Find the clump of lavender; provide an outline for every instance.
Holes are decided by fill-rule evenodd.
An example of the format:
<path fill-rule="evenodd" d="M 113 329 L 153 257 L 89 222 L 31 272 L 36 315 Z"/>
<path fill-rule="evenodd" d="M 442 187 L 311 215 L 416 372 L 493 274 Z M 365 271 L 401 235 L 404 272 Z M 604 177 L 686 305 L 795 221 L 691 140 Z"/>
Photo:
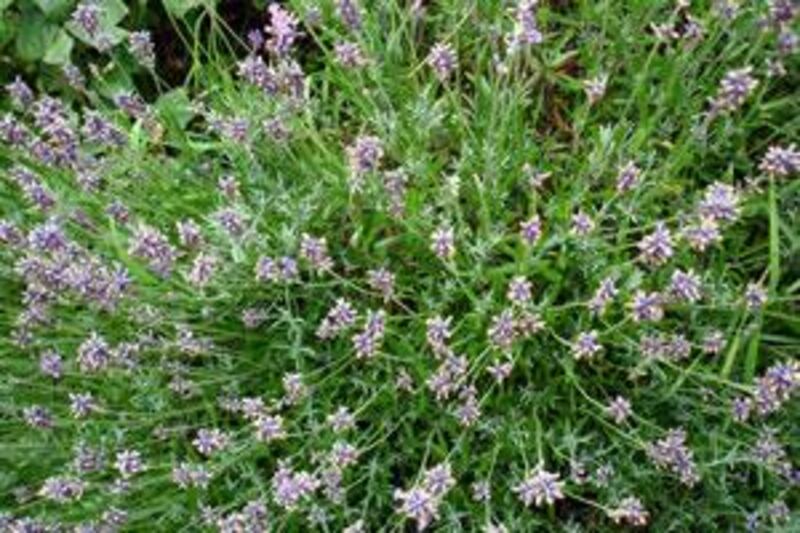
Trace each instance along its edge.
<path fill-rule="evenodd" d="M 433 69 L 434 73 L 440 82 L 444 83 L 449 79 L 452 74 L 458 67 L 458 59 L 455 51 L 449 43 L 439 42 L 433 46 L 427 58 L 428 65 Z"/>
<path fill-rule="evenodd" d="M 299 22 L 296 16 L 285 9 L 280 4 L 274 3 L 269 6 L 268 10 L 270 15 L 270 24 L 265 27 L 265 33 L 269 36 L 265 43 L 266 49 L 277 57 L 283 57 L 289 55 L 295 42 L 300 35 L 297 29 Z"/>
<path fill-rule="evenodd" d="M 541 507 L 545 505 L 552 505 L 557 501 L 564 498 L 563 490 L 564 484 L 560 479 L 560 474 L 550 472 L 544 469 L 543 465 L 539 465 L 533 471 L 529 472 L 523 480 L 511 489 L 517 496 L 520 501 L 526 506 L 534 505 L 537 507 Z"/>
<path fill-rule="evenodd" d="M 603 279 L 590 300 L 587 305 L 590 311 L 594 314 L 599 316 L 603 315 L 618 293 L 615 280 L 613 277 L 607 277 Z"/>
<path fill-rule="evenodd" d="M 618 193 L 626 192 L 635 188 L 641 180 L 641 169 L 633 161 L 629 161 L 619 170 L 616 181 L 616 189 Z"/>
<path fill-rule="evenodd" d="M 512 32 L 508 35 L 507 40 L 510 53 L 514 53 L 527 47 L 541 43 L 544 39 L 543 35 L 539 29 L 536 17 L 536 13 L 538 4 L 538 0 L 519 0 L 514 11 L 515 24 Z"/>
<path fill-rule="evenodd" d="M 382 141 L 378 137 L 372 136 L 360 136 L 355 139 L 353 144 L 346 149 L 350 170 L 350 185 L 352 190 L 359 191 L 363 186 L 364 177 L 371 172 L 377 171 L 384 154 L 383 145 Z"/>
<path fill-rule="evenodd" d="M 496 349 L 503 351 L 509 351 L 517 337 L 517 325 L 514 313 L 512 309 L 505 309 L 493 317 L 487 332 L 491 345 Z"/>
<path fill-rule="evenodd" d="M 72 20 L 86 32 L 91 37 L 96 37 L 100 28 L 102 9 L 99 4 L 92 0 L 87 0 L 79 3 L 76 7 L 71 16 Z"/>
<path fill-rule="evenodd" d="M 690 487 L 694 486 L 700 478 L 693 456 L 693 452 L 686 446 L 686 433 L 682 428 L 669 430 L 665 437 L 647 445 L 646 452 L 651 461 L 660 468 L 668 469 L 680 477 L 682 483 Z"/>
<path fill-rule="evenodd" d="M 173 467 L 171 473 L 171 479 L 177 486 L 183 489 L 193 488 L 206 489 L 212 478 L 212 474 L 205 466 L 198 464 L 193 464 L 186 462 L 181 462 Z"/>
<path fill-rule="evenodd" d="M 630 401 L 621 396 L 617 396 L 607 404 L 606 411 L 607 415 L 613 419 L 617 424 L 621 424 L 629 418 L 633 413 Z"/>
<path fill-rule="evenodd" d="M 634 322 L 643 322 L 647 321 L 658 322 L 663 318 L 664 314 L 663 306 L 664 298 L 659 292 L 646 292 L 639 289 L 634 295 L 629 305 Z"/>
<path fill-rule="evenodd" d="M 649 513 L 645 508 L 640 499 L 633 497 L 627 497 L 620 501 L 618 505 L 608 511 L 608 516 L 617 524 L 625 524 L 636 527 L 642 527 L 646 526 L 649 520 Z"/>
<path fill-rule="evenodd" d="M 532 295 L 531 289 L 533 284 L 523 276 L 515 276 L 509 283 L 506 295 L 509 301 L 514 305 L 523 306 L 527 304 L 531 301 Z"/>
<path fill-rule="evenodd" d="M 455 237 L 454 230 L 449 226 L 441 226 L 434 231 L 431 235 L 431 243 L 430 248 L 438 258 L 445 261 L 453 259 L 456 253 L 455 242 Z"/>
<path fill-rule="evenodd" d="M 537 214 L 527 220 L 520 223 L 520 235 L 522 238 L 524 243 L 530 246 L 534 245 L 542 236 L 542 223 L 541 219 Z"/>
<path fill-rule="evenodd" d="M 647 264 L 653 266 L 658 266 L 662 265 L 670 259 L 674 253 L 672 234 L 664 222 L 656 222 L 654 231 L 641 239 L 637 246 L 639 248 L 641 259 Z"/>
<path fill-rule="evenodd" d="M 678 269 L 673 274 L 671 278 L 669 291 L 672 296 L 679 300 L 691 303 L 697 302 L 702 297 L 702 285 L 699 276 L 692 270 L 685 271 Z"/>
<path fill-rule="evenodd" d="M 579 237 L 588 237 L 595 229 L 595 221 L 588 214 L 583 211 L 579 211 L 571 216 L 571 233 Z"/>
<path fill-rule="evenodd" d="M 46 479 L 43 485 L 39 491 L 39 495 L 56 503 L 63 504 L 79 500 L 82 498 L 83 494 L 87 487 L 87 483 L 77 478 L 69 477 L 51 477 Z"/>
<path fill-rule="evenodd" d="M 175 249 L 161 232 L 154 228 L 144 225 L 140 225 L 135 231 L 128 252 L 132 256 L 138 257 L 146 261 L 151 269 L 156 273 L 165 277 L 170 275 L 177 257 L 177 253 Z"/>
<path fill-rule="evenodd" d="M 92 373 L 101 371 L 107 368 L 110 364 L 112 355 L 110 347 L 104 339 L 94 331 L 88 338 L 82 342 L 77 351 L 77 362 L 81 371 L 87 373 Z"/>
<path fill-rule="evenodd" d="M 335 44 L 334 51 L 337 62 L 343 67 L 349 69 L 357 69 L 366 66 L 368 61 L 360 46 L 357 43 L 346 41 Z"/>
<path fill-rule="evenodd" d="M 385 313 L 382 309 L 378 311 L 370 311 L 368 312 L 363 330 L 352 337 L 352 341 L 356 352 L 356 359 L 368 359 L 374 357 L 381 348 L 385 334 Z"/>
<path fill-rule="evenodd" d="M 151 35 L 149 31 L 133 31 L 128 36 L 128 44 L 131 55 L 143 66 L 148 69 L 154 69 L 156 59 L 154 46 Z"/>
<path fill-rule="evenodd" d="M 422 531 L 427 528 L 430 524 L 438 519 L 440 506 L 447 493 L 455 484 L 449 464 L 443 463 L 427 470 L 424 474 L 422 481 L 406 490 L 395 489 L 394 498 L 398 506 L 396 510 L 398 514 L 415 521 L 418 530 Z"/>
<path fill-rule="evenodd" d="M 432 349 L 434 353 L 437 357 L 441 357 L 453 353 L 448 344 L 452 334 L 451 329 L 452 317 L 443 318 L 440 314 L 426 320 L 426 339 L 427 343 Z"/>
<path fill-rule="evenodd" d="M 753 395 L 753 402 L 759 415 L 766 416 L 779 410 L 800 388 L 800 363 L 792 361 L 787 363 L 777 363 L 767 369 L 763 375 L 756 379 L 755 388 Z"/>
<path fill-rule="evenodd" d="M 199 253 L 193 261 L 191 269 L 186 276 L 187 280 L 193 285 L 199 288 L 206 287 L 211 281 L 218 269 L 219 264 L 219 260 L 216 256 L 204 253 Z"/>
<path fill-rule="evenodd" d="M 355 32 L 359 31 L 362 26 L 362 16 L 361 9 L 356 0 L 336 0 L 336 5 L 340 19 L 350 31 Z"/>
<path fill-rule="evenodd" d="M 197 432 L 192 444 L 199 453 L 205 456 L 210 456 L 223 450 L 230 445 L 231 439 L 229 435 L 217 428 L 200 428 Z"/>
<path fill-rule="evenodd" d="M 774 145 L 769 147 L 766 153 L 759 164 L 759 170 L 771 176 L 780 177 L 786 177 L 800 173 L 800 151 L 796 149 L 796 145 L 791 144 L 785 147 Z"/>
<path fill-rule="evenodd" d="M 287 434 L 284 425 L 284 421 L 282 416 L 278 415 L 259 414 L 255 418 L 252 423 L 254 430 L 255 437 L 259 442 L 269 443 L 278 440 L 286 439 Z"/>
<path fill-rule="evenodd" d="M 277 469 L 272 478 L 272 496 L 275 504 L 289 511 L 294 510 L 303 501 L 309 499 L 314 492 L 320 487 L 320 481 L 312 474 L 305 471 L 294 471 L 287 461 L 280 461 Z"/>
<path fill-rule="evenodd" d="M 592 359 L 604 349 L 598 340 L 598 332 L 593 330 L 586 332 L 581 332 L 573 343 L 572 348 L 572 353 L 574 358 L 579 361 L 585 359 Z"/>
<path fill-rule="evenodd" d="M 317 329 L 316 336 L 322 339 L 329 339 L 335 337 L 341 332 L 353 326 L 357 317 L 357 313 L 350 302 L 343 298 L 339 298 L 334 305 L 328 312 Z"/>
<path fill-rule="evenodd" d="M 733 222 L 738 218 L 740 211 L 738 204 L 740 200 L 739 195 L 733 187 L 727 184 L 719 182 L 715 182 L 706 189 L 703 198 L 698 207 L 697 212 L 702 219 L 711 220 L 718 222 Z"/>
<path fill-rule="evenodd" d="M 18 75 L 17 75 L 12 82 L 6 85 L 5 89 L 11 98 L 14 105 L 19 108 L 25 108 L 34 102 L 35 96 L 28 84 Z"/>
<path fill-rule="evenodd" d="M 731 112 L 735 111 L 742 106 L 758 85 L 758 80 L 752 76 L 752 67 L 748 66 L 743 68 L 729 71 L 722 79 L 717 94 L 711 101 L 711 116 L 715 116 L 724 112 Z"/>
<path fill-rule="evenodd" d="M 314 269 L 317 274 L 323 274 L 332 270 L 334 265 L 332 260 L 328 254 L 327 241 L 325 237 L 316 238 L 304 232 L 301 237 L 299 256 L 303 259 Z"/>
<path fill-rule="evenodd" d="M 750 311 L 757 312 L 765 306 L 768 300 L 767 291 L 760 282 L 749 282 L 744 293 L 744 301 L 746 306 Z"/>
<path fill-rule="evenodd" d="M 117 453 L 114 465 L 122 478 L 127 479 L 146 470 L 146 466 L 144 463 L 140 452 L 136 450 L 124 450 Z"/>

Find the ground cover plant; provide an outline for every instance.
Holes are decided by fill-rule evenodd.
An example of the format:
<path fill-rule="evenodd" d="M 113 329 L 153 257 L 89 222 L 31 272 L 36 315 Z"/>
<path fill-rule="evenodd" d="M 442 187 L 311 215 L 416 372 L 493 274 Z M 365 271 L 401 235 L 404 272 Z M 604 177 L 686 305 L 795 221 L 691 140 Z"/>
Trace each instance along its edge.
<path fill-rule="evenodd" d="M 54 34 L 70 38 L 68 51 L 49 40 L 50 66 L 7 59 L 0 126 L 0 529 L 11 531 L 614 531 L 797 531 L 800 435 L 796 394 L 800 380 L 800 179 L 797 5 L 787 0 L 745 1 L 296 1 L 264 6 L 258 22 L 239 30 L 238 3 L 164 1 L 148 19 L 148 5 L 99 0 L 58 3 Z M 163 63 L 148 27 L 157 17 L 171 29 L 170 62 Z M 35 18 L 26 2 L 0 3 Z"/>

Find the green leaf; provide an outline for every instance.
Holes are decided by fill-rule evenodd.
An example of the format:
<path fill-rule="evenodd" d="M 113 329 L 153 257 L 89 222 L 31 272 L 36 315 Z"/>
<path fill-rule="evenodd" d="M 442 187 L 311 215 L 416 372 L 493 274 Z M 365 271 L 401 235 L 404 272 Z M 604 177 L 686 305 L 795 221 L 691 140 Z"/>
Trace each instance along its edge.
<path fill-rule="evenodd" d="M 71 52 L 74 45 L 74 40 L 62 29 L 61 29 L 54 40 L 48 48 L 43 59 L 45 63 L 56 65 L 64 65 L 70 63 Z"/>
<path fill-rule="evenodd" d="M 177 18 L 183 18 L 187 13 L 189 11 L 203 4 L 203 0 L 163 0 L 163 4 L 166 10 Z"/>
<path fill-rule="evenodd" d="M 2 13 L 6 8 L 10 6 L 13 0 L 0 0 L 0 13 Z"/>
<path fill-rule="evenodd" d="M 28 12 L 23 15 L 19 25 L 16 40 L 16 50 L 18 57 L 24 61 L 36 61 L 42 58 L 52 42 L 54 41 L 59 30 L 57 26 L 46 21 L 44 17 L 38 13 Z"/>
<path fill-rule="evenodd" d="M 34 2 L 45 15 L 52 18 L 53 16 L 60 15 L 65 15 L 72 7 L 76 0 L 34 0 Z"/>
<path fill-rule="evenodd" d="M 194 115 L 191 106 L 191 102 L 184 89 L 180 88 L 166 93 L 159 97 L 154 106 L 158 113 L 168 122 L 182 129 L 187 125 Z"/>

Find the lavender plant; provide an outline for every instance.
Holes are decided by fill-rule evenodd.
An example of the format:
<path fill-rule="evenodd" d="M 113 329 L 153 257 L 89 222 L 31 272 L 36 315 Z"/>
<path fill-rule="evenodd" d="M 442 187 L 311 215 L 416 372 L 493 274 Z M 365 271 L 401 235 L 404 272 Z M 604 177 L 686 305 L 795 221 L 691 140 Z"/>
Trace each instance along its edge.
<path fill-rule="evenodd" d="M 34 83 L 25 72 L 13 73 L 0 101 L 0 373 L 0 531 L 475 531 L 754 530 L 798 530 L 798 394 L 800 387 L 800 180 L 797 9 L 791 2 L 499 2 L 292 1 L 266 6 L 262 21 L 240 30 L 221 6 L 193 4 L 195 26 L 175 17 L 175 41 L 184 43 L 192 67 L 180 86 L 168 87 L 151 30 L 123 17 L 108 24 L 115 2 L 77 2 L 68 23 L 91 44 L 93 66 L 70 65 L 63 90 Z"/>

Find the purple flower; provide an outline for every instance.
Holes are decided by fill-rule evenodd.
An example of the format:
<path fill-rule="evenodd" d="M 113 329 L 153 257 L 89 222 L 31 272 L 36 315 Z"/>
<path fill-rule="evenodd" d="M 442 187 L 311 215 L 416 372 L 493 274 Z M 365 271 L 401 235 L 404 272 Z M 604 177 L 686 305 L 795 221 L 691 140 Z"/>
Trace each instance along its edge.
<path fill-rule="evenodd" d="M 210 456 L 228 447 L 230 443 L 230 436 L 216 428 L 207 429 L 206 427 L 198 430 L 195 438 L 192 443 L 196 450 L 204 456 Z"/>
<path fill-rule="evenodd" d="M 740 69 L 730 71 L 726 73 L 721 82 L 716 96 L 711 101 L 711 112 L 712 116 L 724 112 L 731 112 L 736 110 L 742 106 L 745 101 L 752 93 L 758 85 L 759 81 L 751 75 L 753 68 L 748 66 Z"/>
<path fill-rule="evenodd" d="M 553 473 L 546 471 L 541 465 L 531 472 L 518 484 L 511 489 L 525 506 L 535 505 L 540 507 L 546 504 L 551 505 L 564 497 L 563 490 L 563 483 L 559 479 L 560 477 L 558 473 Z"/>
<path fill-rule="evenodd" d="M 588 214 L 582 211 L 580 211 L 572 215 L 571 222 L 572 222 L 571 231 L 574 235 L 581 237 L 586 237 L 594 231 L 595 227 L 595 222 Z"/>
<path fill-rule="evenodd" d="M 333 269 L 333 262 L 328 254 L 326 238 L 315 238 L 304 232 L 301 237 L 300 250 L 299 254 L 301 258 L 308 262 L 318 275 L 329 271 Z"/>
<path fill-rule="evenodd" d="M 635 497 L 626 497 L 616 507 L 608 511 L 608 516 L 617 524 L 625 524 L 636 527 L 642 527 L 646 526 L 649 520 L 649 513 L 644 507 L 641 501 Z"/>
<path fill-rule="evenodd" d="M 128 43 L 130 52 L 141 65 L 149 69 L 155 68 L 155 53 L 150 31 L 133 31 L 128 36 Z"/>
<path fill-rule="evenodd" d="M 516 323 L 512 309 L 505 309 L 500 314 L 496 315 L 492 318 L 490 326 L 487 333 L 493 347 L 500 350 L 506 351 L 510 349 L 517 336 Z"/>
<path fill-rule="evenodd" d="M 273 499 L 277 505 L 289 511 L 295 509 L 301 501 L 310 497 L 317 489 L 320 485 L 320 481 L 313 475 L 307 472 L 303 471 L 296 472 L 291 469 L 286 461 L 281 461 L 272 479 L 272 485 Z"/>
<path fill-rule="evenodd" d="M 632 415 L 631 403 L 625 398 L 621 396 L 617 396 L 606 406 L 606 413 L 618 424 L 622 423 Z"/>
<path fill-rule="evenodd" d="M 533 245 L 541 238 L 542 232 L 542 223 L 539 215 L 535 215 L 527 220 L 520 223 L 520 234 L 524 242 L 528 245 Z"/>
<path fill-rule="evenodd" d="M 800 151 L 796 150 L 796 145 L 791 144 L 785 147 L 781 147 L 776 145 L 770 146 L 759 164 L 759 169 L 767 174 L 778 177 L 787 177 L 800 172 Z"/>
<path fill-rule="evenodd" d="M 761 283 L 755 282 L 749 282 L 744 293 L 744 298 L 747 308 L 752 311 L 757 311 L 766 305 L 768 298 L 766 290 Z"/>
<path fill-rule="evenodd" d="M 267 443 L 286 438 L 283 418 L 279 415 L 270 415 L 264 414 L 256 418 L 252 423 L 255 430 L 256 439 L 261 442 Z"/>
<path fill-rule="evenodd" d="M 377 171 L 384 154 L 382 141 L 378 137 L 372 136 L 360 136 L 355 139 L 353 144 L 346 149 L 351 173 L 351 186 L 354 191 L 360 190 L 362 186 L 364 176 L 371 172 Z"/>
<path fill-rule="evenodd" d="M 109 346 L 104 339 L 95 332 L 92 332 L 90 336 L 78 347 L 77 358 L 78 365 L 81 371 L 87 373 L 99 372 L 105 369 L 109 366 L 111 358 L 111 351 Z"/>
<path fill-rule="evenodd" d="M 155 229 L 146 225 L 142 225 L 134 231 L 133 240 L 127 252 L 131 255 L 145 260 L 153 271 L 162 276 L 167 277 L 171 272 L 177 257 L 177 252 L 162 233 Z"/>
<path fill-rule="evenodd" d="M 575 359 L 579 361 L 583 359 L 591 359 L 604 349 L 598 340 L 598 333 L 593 330 L 588 332 L 583 332 L 578 335 L 572 346 L 572 353 Z"/>
<path fill-rule="evenodd" d="M 334 337 L 354 324 L 357 317 L 357 313 L 350 302 L 343 298 L 338 298 L 334 306 L 330 309 L 318 328 L 316 334 L 320 339 L 329 339 Z"/>
<path fill-rule="evenodd" d="M 685 485 L 692 487 L 699 481 L 700 477 L 694 460 L 692 451 L 686 446 L 686 433 L 682 428 L 669 430 L 664 438 L 647 445 L 646 452 L 648 456 L 657 467 L 668 469 L 680 476 L 681 482 Z"/>
<path fill-rule="evenodd" d="M 633 161 L 629 161 L 619 170 L 616 181 L 616 189 L 619 194 L 631 190 L 637 186 L 641 179 L 641 171 L 637 165 Z"/>
<path fill-rule="evenodd" d="M 664 315 L 664 311 L 662 306 L 663 302 L 663 296 L 657 292 L 652 292 L 648 293 L 644 291 L 640 290 L 635 293 L 631 302 L 629 305 L 634 322 L 650 321 L 655 322 L 660 321 Z"/>
<path fill-rule="evenodd" d="M 299 22 L 296 16 L 286 10 L 277 3 L 273 3 L 268 8 L 270 15 L 270 25 L 265 28 L 265 33 L 270 36 L 266 41 L 265 46 L 268 51 L 279 57 L 283 57 L 289 54 L 296 40 L 300 35 L 297 29 Z"/>
<path fill-rule="evenodd" d="M 509 284 L 507 291 L 507 297 L 512 304 L 518 305 L 522 306 L 530 302 L 532 297 L 531 290 L 532 284 L 523 276 L 515 276 Z"/>
<path fill-rule="evenodd" d="M 456 253 L 454 230 L 448 226 L 442 226 L 434 231 L 431 235 L 431 244 L 430 248 L 439 259 L 444 260 L 452 260 Z"/>
<path fill-rule="evenodd" d="M 613 277 L 606 277 L 601 281 L 592 298 L 588 303 L 588 307 L 593 314 L 600 316 L 604 314 L 608 306 L 618 294 L 616 283 Z"/>
<path fill-rule="evenodd" d="M 698 301 L 702 295 L 700 278 L 691 269 L 687 271 L 676 270 L 671 277 L 670 288 L 670 293 L 679 299 L 692 303 Z"/>
<path fill-rule="evenodd" d="M 78 25 L 91 37 L 95 38 L 100 26 L 100 18 L 102 14 L 102 9 L 98 4 L 90 0 L 88 1 L 83 1 L 77 5 L 71 16 L 72 20 Z"/>
<path fill-rule="evenodd" d="M 35 96 L 33 92 L 27 84 L 22 79 L 18 74 L 13 81 L 5 86 L 5 88 L 12 100 L 13 104 L 17 107 L 24 109 L 33 103 Z"/>
<path fill-rule="evenodd" d="M 114 465 L 124 480 L 127 479 L 145 470 L 145 466 L 142 460 L 140 452 L 133 450 L 124 450 L 116 454 L 116 460 Z"/>
<path fill-rule="evenodd" d="M 720 182 L 715 182 L 706 189 L 704 196 L 698 208 L 698 213 L 701 218 L 713 220 L 717 222 L 733 222 L 739 217 L 739 196 L 736 190 L 730 185 Z"/>
<path fill-rule="evenodd" d="M 719 230 L 719 226 L 715 219 L 701 217 L 697 223 L 683 228 L 682 235 L 688 242 L 691 248 L 702 253 L 711 245 L 719 242 L 723 239 Z"/>
<path fill-rule="evenodd" d="M 39 491 L 39 495 L 51 501 L 62 504 L 80 500 L 86 488 L 87 483 L 77 478 L 69 477 L 50 477 L 45 480 L 43 485 Z"/>
<path fill-rule="evenodd" d="M 525 47 L 540 44 L 543 40 L 543 34 L 539 31 L 536 19 L 536 12 L 538 4 L 538 0 L 519 0 L 515 10 L 515 25 L 513 31 L 508 37 L 509 52 L 513 53 Z"/>
<path fill-rule="evenodd" d="M 336 5 L 339 16 L 344 24 L 350 31 L 355 32 L 361 28 L 362 24 L 362 17 L 360 8 L 356 0 L 336 0 Z"/>
<path fill-rule="evenodd" d="M 658 266 L 663 264 L 674 254 L 672 234 L 663 222 L 657 222 L 654 231 L 642 238 L 637 245 L 641 254 L 642 260 L 649 265 Z"/>
<path fill-rule="evenodd" d="M 186 276 L 187 280 L 193 285 L 197 287 L 202 288 L 208 285 L 218 269 L 219 259 L 215 256 L 204 253 L 200 253 L 194 259 L 191 269 Z"/>
<path fill-rule="evenodd" d="M 334 48 L 334 51 L 337 63 L 344 67 L 349 69 L 360 68 L 367 64 L 367 60 L 361 48 L 357 43 L 344 41 L 336 44 Z"/>
<path fill-rule="evenodd" d="M 458 67 L 458 59 L 455 52 L 449 43 L 439 42 L 434 45 L 427 58 L 427 62 L 433 70 L 440 82 L 445 82 Z"/>
<path fill-rule="evenodd" d="M 437 357 L 442 357 L 451 353 L 448 343 L 452 333 L 450 329 L 452 321 L 452 317 L 443 318 L 439 314 L 426 320 L 426 340 L 429 346 L 433 349 L 434 353 Z"/>

